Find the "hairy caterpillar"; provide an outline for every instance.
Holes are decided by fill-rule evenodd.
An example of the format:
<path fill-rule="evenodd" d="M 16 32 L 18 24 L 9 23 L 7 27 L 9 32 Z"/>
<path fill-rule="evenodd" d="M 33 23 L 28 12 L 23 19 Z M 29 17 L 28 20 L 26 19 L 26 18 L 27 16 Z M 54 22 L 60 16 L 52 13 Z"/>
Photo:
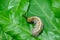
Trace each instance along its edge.
<path fill-rule="evenodd" d="M 36 16 L 34 16 L 26 19 L 28 20 L 26 21 L 30 22 L 34 22 L 35 25 L 32 31 L 32 35 L 34 36 L 38 36 L 41 31 L 42 31 L 43 27 L 43 26 L 42 22 L 40 18 Z"/>

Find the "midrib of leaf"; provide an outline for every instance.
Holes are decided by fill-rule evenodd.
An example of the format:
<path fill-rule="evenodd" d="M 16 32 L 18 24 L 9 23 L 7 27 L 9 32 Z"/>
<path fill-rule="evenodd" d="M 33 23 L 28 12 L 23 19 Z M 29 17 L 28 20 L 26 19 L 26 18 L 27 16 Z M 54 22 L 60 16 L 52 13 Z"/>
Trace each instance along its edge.
<path fill-rule="evenodd" d="M 21 0 L 19 0 L 19 2 L 16 8 L 15 12 L 17 12 L 18 9 L 20 4 Z"/>
<path fill-rule="evenodd" d="M 33 1 L 37 4 L 40 9 L 44 14 L 49 21 L 51 23 L 58 33 L 59 33 L 58 29 L 57 29 L 55 24 L 53 23 L 48 15 L 43 9 L 44 8 L 41 8 L 39 3 L 35 0 Z"/>

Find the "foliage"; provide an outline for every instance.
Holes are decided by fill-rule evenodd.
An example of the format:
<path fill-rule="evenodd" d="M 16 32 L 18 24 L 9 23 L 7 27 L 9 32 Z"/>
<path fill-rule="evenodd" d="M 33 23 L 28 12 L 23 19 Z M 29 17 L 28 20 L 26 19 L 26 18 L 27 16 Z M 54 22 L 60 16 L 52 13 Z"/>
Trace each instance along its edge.
<path fill-rule="evenodd" d="M 53 0 L 52 3 L 52 9 L 54 12 L 56 17 L 59 18 L 60 18 L 60 0 Z"/>
<path fill-rule="evenodd" d="M 60 1 L 59 0 L 55 1 L 57 0 L 0 0 L 0 40 L 60 40 L 60 11 L 59 13 L 60 9 Z M 26 19 L 22 16 L 26 13 L 26 15 L 27 17 L 36 16 L 40 17 L 43 22 L 44 28 L 42 33 L 37 37 L 33 37 L 31 34 L 31 30 L 32 30 L 34 26 L 31 24 L 27 23 Z"/>

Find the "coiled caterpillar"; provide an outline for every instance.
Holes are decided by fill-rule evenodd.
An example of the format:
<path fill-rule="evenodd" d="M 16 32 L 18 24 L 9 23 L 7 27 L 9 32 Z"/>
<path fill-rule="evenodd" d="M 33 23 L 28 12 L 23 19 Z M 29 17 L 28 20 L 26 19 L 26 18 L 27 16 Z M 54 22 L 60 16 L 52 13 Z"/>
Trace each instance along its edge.
<path fill-rule="evenodd" d="M 42 31 L 43 27 L 43 26 L 42 22 L 40 18 L 36 16 L 34 16 L 26 19 L 28 20 L 26 21 L 30 22 L 34 22 L 35 25 L 32 31 L 32 35 L 34 36 L 38 36 L 41 31 Z"/>

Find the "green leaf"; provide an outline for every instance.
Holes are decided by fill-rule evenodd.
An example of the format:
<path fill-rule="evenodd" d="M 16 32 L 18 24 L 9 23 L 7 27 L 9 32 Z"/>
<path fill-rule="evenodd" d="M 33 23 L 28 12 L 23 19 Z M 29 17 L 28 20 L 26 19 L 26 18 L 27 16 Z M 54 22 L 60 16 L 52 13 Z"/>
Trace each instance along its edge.
<path fill-rule="evenodd" d="M 1 5 L 0 5 L 0 24 L 1 26 L 0 27 L 1 27 L 1 30 L 0 30 L 0 35 L 3 35 L 3 37 L 1 36 L 0 37 L 5 38 L 0 40 L 60 40 L 60 19 L 55 18 L 54 13 L 50 7 L 51 3 L 49 0 L 31 0 L 31 3 L 30 0 L 9 0 L 7 1 L 7 0 L 2 0 L 0 2 Z M 42 21 L 43 21 L 44 29 L 43 29 L 43 32 L 38 37 L 34 37 L 31 35 L 31 31 L 33 29 L 34 26 L 32 24 L 27 23 L 26 19 L 23 16 L 27 11 L 28 10 L 28 12 L 27 15 L 26 15 L 27 17 L 36 16 L 40 17 Z M 29 2 L 30 2 L 30 6 L 29 6 Z M 28 6 L 29 6 L 29 10 L 28 10 Z M 8 37 L 6 38 L 6 37 Z M 6 34 L 6 35 L 5 34 Z M 5 36 L 4 35 L 5 35 Z"/>
<path fill-rule="evenodd" d="M 52 10 L 53 10 L 56 17 L 59 18 L 60 18 L 60 0 L 52 0 Z"/>
<path fill-rule="evenodd" d="M 1 27 L 2 27 L 0 24 L 0 40 L 12 40 L 13 38 L 9 35 L 4 32 Z"/>
<path fill-rule="evenodd" d="M 60 40 L 60 19 L 57 19 L 54 14 L 54 11 L 52 11 L 51 6 L 51 1 L 49 0 L 31 0 L 31 2 L 29 3 L 31 3 L 29 11 L 27 14 L 28 17 L 36 16 L 40 17 L 43 22 L 44 28 L 42 34 L 40 35 L 39 36 L 37 40 L 39 39 L 44 40 Z"/>
<path fill-rule="evenodd" d="M 25 27 L 26 24 L 25 23 L 27 23 L 23 16 L 26 13 L 29 5 L 29 0 L 9 0 L 9 1 L 5 0 L 5 1 L 1 0 L 2 2 L 0 3 L 1 5 L 0 6 L 1 8 L 0 8 L 0 24 L 3 27 L 1 29 L 5 33 L 7 34 L 6 36 L 10 35 L 13 39 L 16 39 L 16 40 L 23 40 L 24 39 L 25 40 L 27 37 L 25 37 L 26 35 L 28 35 L 28 34 L 25 34 L 26 32 L 25 33 L 23 28 Z M 23 38 L 24 36 L 25 38 Z M 6 5 L 4 6 L 4 5 Z M 4 39 L 4 40 L 6 40 Z M 2 38 L 3 38 L 3 37 Z M 2 40 L 3 40 L 3 39 Z M 6 39 L 7 40 L 7 39 Z"/>

